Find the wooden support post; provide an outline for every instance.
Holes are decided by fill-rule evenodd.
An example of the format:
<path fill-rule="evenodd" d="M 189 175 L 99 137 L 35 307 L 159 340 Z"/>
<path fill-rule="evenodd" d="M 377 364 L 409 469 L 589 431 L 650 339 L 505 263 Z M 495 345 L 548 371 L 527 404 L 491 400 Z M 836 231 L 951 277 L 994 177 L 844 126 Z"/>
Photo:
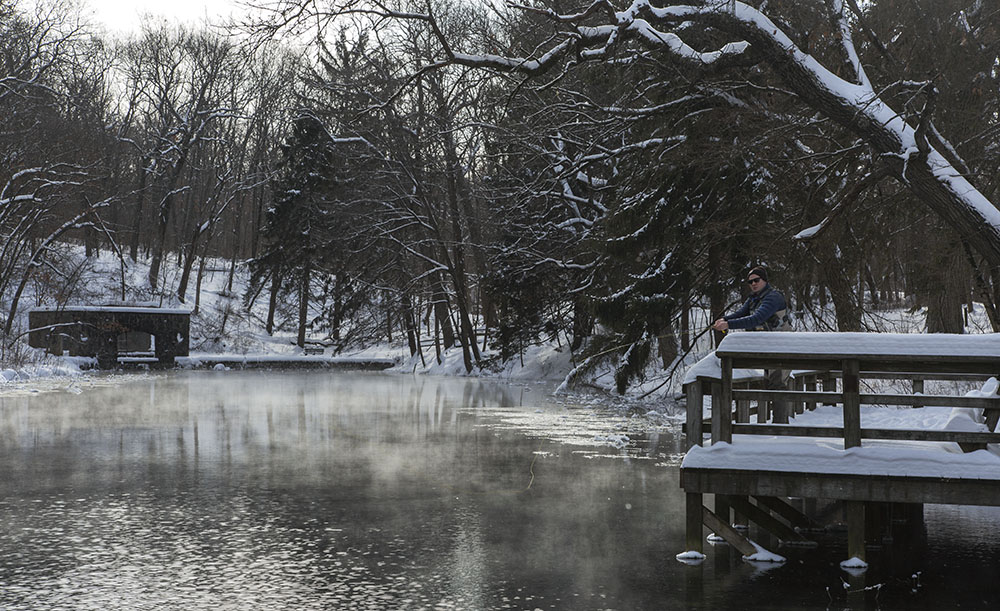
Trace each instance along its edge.
<path fill-rule="evenodd" d="M 732 526 L 746 529 L 749 525 L 747 515 L 737 510 L 732 500 L 742 498 L 729 495 L 716 495 L 716 503 L 717 513 L 721 516 L 723 511 L 722 507 L 730 507 L 732 516 Z M 729 513 L 727 509 L 726 513 Z"/>
<path fill-rule="evenodd" d="M 733 508 L 732 512 L 733 520 L 733 524 L 734 528 L 741 530 L 745 530 L 749 528 L 749 522 L 748 517 L 744 514 Z"/>
<path fill-rule="evenodd" d="M 860 397 L 860 388 L 859 365 L 858 360 L 846 359 L 842 363 L 843 375 L 843 411 L 844 433 L 844 448 L 861 447 Z"/>
<path fill-rule="evenodd" d="M 756 553 L 756 549 L 749 541 L 730 526 L 727 520 L 721 519 L 713 513 L 707 508 L 703 507 L 702 519 L 705 526 L 721 537 L 744 556 L 750 556 Z"/>
<path fill-rule="evenodd" d="M 912 381 L 912 390 L 913 394 L 924 394 L 924 380 L 914 378 Z M 913 405 L 914 408 L 923 407 L 923 405 L 916 401 Z"/>
<path fill-rule="evenodd" d="M 817 379 L 815 375 L 809 375 L 805 381 L 805 387 L 807 391 L 817 391 Z M 805 409 L 809 411 L 815 410 L 816 406 L 816 402 L 813 401 L 805 403 Z"/>
<path fill-rule="evenodd" d="M 721 357 L 721 408 L 719 413 L 720 425 L 720 441 L 724 441 L 728 443 L 732 443 L 732 413 L 733 409 L 732 396 L 732 378 L 733 372 L 732 359 L 729 357 Z M 715 418 L 715 414 L 713 410 L 713 419 Z"/>
<path fill-rule="evenodd" d="M 805 391 L 805 380 L 801 377 L 795 377 L 794 380 L 794 389 L 798 391 Z M 793 414 L 804 414 L 804 403 L 801 401 L 796 401 L 792 404 L 794 405 Z"/>
<path fill-rule="evenodd" d="M 811 518 L 802 512 L 777 497 L 755 496 L 756 503 L 788 521 L 793 527 L 804 528 L 817 528 L 818 524 Z"/>
<path fill-rule="evenodd" d="M 711 428 L 711 439 L 713 444 L 722 441 L 722 423 L 723 419 L 722 412 L 722 385 L 716 381 L 711 384 L 711 418 L 710 422 Z"/>
<path fill-rule="evenodd" d="M 775 536 L 781 541 L 805 542 L 809 540 L 784 523 L 779 520 L 763 509 L 749 502 L 747 497 L 730 496 L 729 500 L 731 505 L 735 510 Z"/>
<path fill-rule="evenodd" d="M 848 529 L 848 559 L 857 558 L 862 561 L 866 561 L 865 548 L 865 504 L 863 501 L 845 501 L 847 515 Z"/>
<path fill-rule="evenodd" d="M 703 495 L 700 493 L 686 493 L 686 551 L 691 551 L 703 553 L 703 539 L 702 535 L 703 517 Z"/>
<path fill-rule="evenodd" d="M 698 379 L 685 386 L 686 402 L 686 423 L 685 450 L 688 450 L 695 446 L 701 446 L 703 442 L 703 397 L 702 382 Z"/>
<path fill-rule="evenodd" d="M 733 523 L 731 513 L 731 508 L 727 496 L 718 494 L 714 496 L 714 515 L 725 522 L 727 526 L 731 526 Z"/>

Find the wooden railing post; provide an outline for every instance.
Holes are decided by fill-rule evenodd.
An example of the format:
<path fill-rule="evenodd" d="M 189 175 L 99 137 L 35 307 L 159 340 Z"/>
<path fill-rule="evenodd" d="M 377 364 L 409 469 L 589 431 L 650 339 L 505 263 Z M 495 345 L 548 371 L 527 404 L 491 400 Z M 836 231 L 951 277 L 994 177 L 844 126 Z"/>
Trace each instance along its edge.
<path fill-rule="evenodd" d="M 805 391 L 805 380 L 802 376 L 794 377 L 794 389 L 797 391 Z M 794 407 L 792 411 L 792 415 L 800 414 L 804 414 L 804 402 L 797 400 L 793 403 Z"/>
<path fill-rule="evenodd" d="M 844 448 L 861 447 L 860 398 L 860 388 L 859 361 L 852 359 L 847 359 L 842 362 L 843 378 L 843 411 L 844 433 Z"/>
<path fill-rule="evenodd" d="M 823 373 L 821 377 L 822 387 L 824 392 L 836 392 L 837 388 L 836 378 L 832 372 L 826 371 L 828 372 Z M 824 403 L 824 405 L 834 405 L 831 403 Z"/>
<path fill-rule="evenodd" d="M 733 368 L 732 359 L 729 357 L 721 357 L 721 386 L 720 409 L 718 413 L 718 417 L 720 421 L 720 441 L 724 441 L 727 443 L 732 443 L 732 414 L 733 410 L 732 397 L 732 386 Z M 713 423 L 716 417 L 715 407 L 713 404 Z"/>
<path fill-rule="evenodd" d="M 750 423 L 750 401 L 746 400 L 736 399 L 736 422 L 741 423 Z"/>
<path fill-rule="evenodd" d="M 772 399 L 770 402 L 772 410 L 772 422 L 776 424 L 788 424 L 791 418 L 794 414 L 793 408 L 794 402 L 787 398 L 782 398 L 778 399 Z M 766 374 L 770 375 L 773 374 L 773 370 L 766 370 Z"/>
<path fill-rule="evenodd" d="M 805 386 L 807 391 L 817 391 L 817 379 L 814 374 L 810 374 L 805 381 Z M 809 411 L 815 410 L 816 406 L 816 402 L 805 402 L 805 409 Z"/>
<path fill-rule="evenodd" d="M 696 445 L 701 446 L 703 437 L 703 396 L 702 381 L 697 379 L 689 384 L 685 387 L 686 401 L 686 423 L 685 450 L 689 450 Z"/>
<path fill-rule="evenodd" d="M 912 378 L 912 390 L 913 394 L 924 394 L 924 379 Z M 923 407 L 920 403 L 916 403 L 912 406 L 915 408 L 919 407 Z"/>

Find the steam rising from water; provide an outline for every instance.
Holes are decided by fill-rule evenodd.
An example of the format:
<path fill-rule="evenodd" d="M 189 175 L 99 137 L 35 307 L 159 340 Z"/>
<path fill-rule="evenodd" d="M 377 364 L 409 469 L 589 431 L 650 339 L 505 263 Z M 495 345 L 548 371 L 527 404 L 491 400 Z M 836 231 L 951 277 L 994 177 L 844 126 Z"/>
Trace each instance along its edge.
<path fill-rule="evenodd" d="M 0 609 L 219 609 L 558 608 L 574 601 L 606 600 L 608 585 L 591 580 L 590 556 L 604 558 L 615 537 L 597 535 L 575 544 L 582 557 L 558 559 L 567 533 L 591 528 L 596 513 L 643 502 L 621 499 L 622 468 L 616 460 L 590 472 L 594 479 L 573 477 L 568 441 L 589 454 L 629 455 L 599 435 L 614 435 L 626 420 L 602 422 L 593 407 L 554 403 L 545 388 L 525 389 L 477 381 L 360 374 L 194 372 L 177 375 L 97 378 L 20 387 L 0 398 L 0 457 L 5 473 L 0 489 Z M 543 585 L 554 577 L 559 587 Z"/>

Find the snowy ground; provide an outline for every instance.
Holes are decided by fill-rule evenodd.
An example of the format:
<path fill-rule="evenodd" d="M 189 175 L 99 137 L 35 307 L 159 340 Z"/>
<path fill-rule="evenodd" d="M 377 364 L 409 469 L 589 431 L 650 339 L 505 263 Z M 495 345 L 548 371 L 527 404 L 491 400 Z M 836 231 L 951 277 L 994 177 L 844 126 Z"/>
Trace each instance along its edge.
<path fill-rule="evenodd" d="M 294 329 L 279 329 L 272 337 L 264 331 L 265 303 L 260 298 L 248 312 L 242 300 L 247 291 L 247 272 L 238 266 L 230 288 L 229 266 L 222 262 L 208 265 L 198 302 L 199 311 L 192 315 L 191 358 L 194 363 L 200 358 L 215 360 L 228 359 L 234 362 L 244 360 L 309 359 L 295 343 Z M 126 303 L 145 306 L 193 309 L 196 298 L 194 280 L 184 303 L 177 298 L 158 298 L 149 291 L 146 278 L 149 267 L 126 260 L 124 264 L 109 252 L 87 260 L 72 247 L 68 256 L 74 259 L 76 283 L 66 292 L 74 295 L 66 302 L 73 305 L 98 306 Z M 22 382 L 46 377 L 79 375 L 92 364 L 92 359 L 53 357 L 27 347 L 22 340 L 15 349 L 0 355 L 0 384 Z M 466 375 L 460 349 L 445 351 L 440 363 L 436 362 L 432 342 L 425 338 L 424 359 L 410 356 L 403 337 L 393 345 L 383 344 L 342 352 L 338 357 L 368 359 L 389 359 L 396 363 L 394 371 L 440 375 Z M 521 358 L 515 359 L 488 372 L 472 373 L 516 381 L 538 380 L 561 381 L 572 368 L 572 357 L 566 345 L 531 346 Z M 53 287 L 31 282 L 21 302 L 15 327 L 20 334 L 27 329 L 27 312 L 34 307 L 59 307 L 64 305 L 46 296 L 56 292 Z M 177 279 L 168 273 L 163 286 L 175 286 Z M 321 336 L 309 338 L 320 342 Z M 326 357 L 332 356 L 328 348 Z"/>

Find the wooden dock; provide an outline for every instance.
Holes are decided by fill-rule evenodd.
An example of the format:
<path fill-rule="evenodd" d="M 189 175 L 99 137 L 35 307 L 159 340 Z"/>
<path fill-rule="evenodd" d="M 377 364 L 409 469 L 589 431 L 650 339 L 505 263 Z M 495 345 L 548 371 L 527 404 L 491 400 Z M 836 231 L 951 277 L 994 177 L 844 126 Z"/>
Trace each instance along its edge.
<path fill-rule="evenodd" d="M 687 494 L 687 551 L 701 553 L 705 526 L 750 557 L 757 549 L 731 524 L 753 522 L 783 541 L 801 541 L 799 527 L 812 521 L 786 501 L 789 497 L 843 501 L 848 522 L 848 557 L 863 566 L 866 540 L 871 537 L 872 517 L 895 505 L 919 511 L 923 504 L 1000 505 L 1000 458 L 983 449 L 999 442 L 1000 396 L 942 396 L 922 394 L 925 380 L 985 379 L 1000 374 L 1000 335 L 929 335 L 838 333 L 740 333 L 728 335 L 718 348 L 718 379 L 708 371 L 686 383 L 688 452 L 681 469 L 681 485 Z M 968 408 L 983 416 L 976 430 L 934 430 L 861 427 L 861 404 L 887 407 Z M 794 416 L 820 404 L 841 405 L 843 426 L 796 426 Z M 792 390 L 762 389 L 762 377 L 747 376 L 746 369 L 795 369 L 798 374 Z M 904 379 L 917 394 L 862 392 L 861 379 Z M 712 396 L 710 422 L 703 421 L 703 395 Z M 956 444 L 966 453 L 943 450 L 941 443 Z M 770 401 L 790 407 L 786 411 L 766 409 Z M 704 505 L 704 495 L 714 495 L 714 512 Z M 712 446 L 702 447 L 706 432 L 711 432 Z M 831 439 L 841 439 L 843 444 L 830 444 Z"/>
<path fill-rule="evenodd" d="M 178 366 L 195 369 L 212 369 L 221 366 L 232 369 L 323 369 L 377 371 L 388 369 L 396 365 L 396 360 L 389 358 L 357 357 L 347 357 L 316 355 L 246 355 L 201 354 L 175 359 Z"/>

